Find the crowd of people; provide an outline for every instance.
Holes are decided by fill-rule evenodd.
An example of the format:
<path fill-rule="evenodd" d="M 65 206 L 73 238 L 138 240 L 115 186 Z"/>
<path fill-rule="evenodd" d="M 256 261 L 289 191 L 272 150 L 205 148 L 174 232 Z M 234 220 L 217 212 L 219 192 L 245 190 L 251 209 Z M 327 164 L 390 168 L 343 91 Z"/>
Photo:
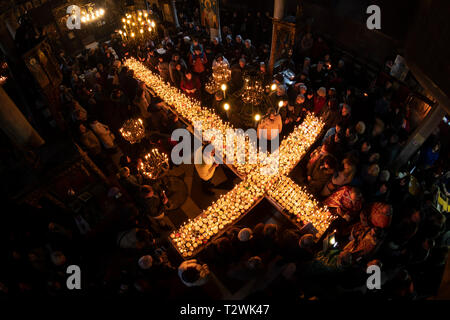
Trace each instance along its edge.
<path fill-rule="evenodd" d="M 76 57 L 61 51 L 58 57 L 63 75 L 60 91 L 60 102 L 66 124 L 74 139 L 111 180 L 104 197 L 103 218 L 109 222 L 93 228 L 82 215 L 74 215 L 45 198 L 41 199 L 37 207 L 21 206 L 27 218 L 9 232 L 8 266 L 0 276 L 0 292 L 65 294 L 66 265 L 76 264 L 88 269 L 88 280 L 82 285 L 93 292 L 125 294 L 145 294 L 161 298 L 175 296 L 186 288 L 208 286 L 211 270 L 223 269 L 227 277 L 243 281 L 260 279 L 277 268 L 281 269 L 281 276 L 254 294 L 279 295 L 294 298 L 326 298 L 334 295 L 377 296 L 385 298 L 413 298 L 434 294 L 447 256 L 447 246 L 441 241 L 447 229 L 445 216 L 432 208 L 431 190 L 434 184 L 446 177 L 448 155 L 442 153 L 438 135 L 434 135 L 425 143 L 419 156 L 410 166 L 394 170 L 394 162 L 411 132 L 408 108 L 396 101 L 394 83 L 357 78 L 343 57 L 337 56 L 320 36 L 305 33 L 294 48 L 284 48 L 277 71 L 289 70 L 296 75 L 288 82 L 279 71 L 272 78 L 267 71 L 269 50 L 271 24 L 268 15 L 259 12 L 241 17 L 236 13 L 226 15 L 222 21 L 222 40 L 210 38 L 207 30 L 200 26 L 198 10 L 179 9 L 180 28 L 173 32 L 169 29 L 160 30 L 159 37 L 143 43 L 125 43 L 116 35 L 95 49 L 86 50 Z M 167 232 L 175 227 L 165 214 L 170 206 L 163 181 L 148 179 L 137 170 L 143 151 L 156 147 L 169 153 L 174 144 L 169 135 L 174 129 L 184 126 L 177 115 L 167 110 L 163 102 L 122 63 L 127 56 L 137 58 L 165 81 L 214 109 L 225 119 L 222 107 L 224 97 L 221 91 L 211 94 L 205 91 L 205 84 L 215 63 L 227 63 L 231 68 L 230 95 L 242 89 L 244 72 L 251 67 L 258 72 L 265 84 L 276 84 L 276 90 L 266 93 L 271 104 L 266 110 L 258 129 L 279 129 L 281 138 L 285 136 L 310 113 L 322 117 L 326 124 L 324 135 L 303 162 L 295 178 L 337 217 L 330 228 L 331 233 L 317 243 L 313 235 L 294 228 L 281 230 L 276 224 L 259 224 L 251 228 L 232 227 L 221 237 L 211 242 L 197 258 L 180 263 L 181 259 L 172 259 L 168 249 Z M 139 143 L 131 145 L 121 137 L 119 129 L 127 119 L 137 116 L 144 120 L 148 135 Z M 365 270 L 370 265 L 378 265 L 383 273 L 383 290 L 367 291 Z M 412 194 L 410 190 L 413 165 L 420 190 Z M 278 101 L 284 102 L 277 113 Z"/>

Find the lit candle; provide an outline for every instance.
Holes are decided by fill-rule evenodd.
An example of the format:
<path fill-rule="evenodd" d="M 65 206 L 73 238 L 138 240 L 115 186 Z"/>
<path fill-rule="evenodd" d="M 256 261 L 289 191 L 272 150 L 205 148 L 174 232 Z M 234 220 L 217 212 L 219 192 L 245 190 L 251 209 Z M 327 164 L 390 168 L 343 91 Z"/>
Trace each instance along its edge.
<path fill-rule="evenodd" d="M 223 92 L 224 98 L 226 98 L 226 92 L 227 86 L 225 83 L 221 85 L 221 89 Z"/>

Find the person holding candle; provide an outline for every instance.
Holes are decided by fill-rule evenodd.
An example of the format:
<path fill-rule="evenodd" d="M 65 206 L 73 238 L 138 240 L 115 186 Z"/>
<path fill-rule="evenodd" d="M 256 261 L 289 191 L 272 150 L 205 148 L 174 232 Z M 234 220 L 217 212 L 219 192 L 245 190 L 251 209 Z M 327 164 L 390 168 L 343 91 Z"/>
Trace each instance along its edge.
<path fill-rule="evenodd" d="M 187 96 L 198 99 L 200 98 L 200 94 L 201 84 L 200 79 L 196 76 L 193 75 L 191 71 L 189 71 L 189 70 L 185 72 L 185 76 L 184 77 L 181 81 L 180 86 L 181 89 Z"/>
<path fill-rule="evenodd" d="M 203 192 L 209 195 L 216 195 L 211 189 L 215 186 L 212 183 L 213 175 L 214 177 L 215 170 L 218 165 L 215 161 L 214 157 L 215 155 L 215 149 L 212 149 L 210 153 L 204 152 L 206 145 L 202 148 L 198 148 L 195 154 L 195 168 L 197 173 L 201 180 L 202 188 Z"/>
<path fill-rule="evenodd" d="M 282 130 L 283 126 L 281 116 L 277 114 L 274 108 L 270 108 L 267 113 L 265 117 L 259 122 L 257 129 L 258 137 L 260 141 L 260 145 L 262 144 L 263 152 L 268 151 L 274 151 L 278 149 L 279 143 L 279 136 Z"/>
<path fill-rule="evenodd" d="M 349 158 L 346 158 L 342 160 L 343 169 L 338 172 L 336 172 L 330 180 L 324 187 L 321 192 L 321 196 L 327 197 L 337 189 L 338 187 L 343 186 L 348 184 L 352 181 L 356 174 L 357 167 L 353 160 Z"/>
<path fill-rule="evenodd" d="M 217 91 L 214 96 L 214 99 L 212 105 L 214 111 L 223 119 L 227 119 L 227 116 L 226 111 L 224 108 L 224 95 L 222 91 Z"/>
<path fill-rule="evenodd" d="M 247 68 L 246 67 L 246 61 L 244 58 L 240 58 L 242 59 L 239 59 L 239 63 L 232 66 L 231 69 L 230 93 L 230 94 L 239 90 L 242 88 L 244 80 L 243 75 Z"/>
<path fill-rule="evenodd" d="M 333 155 L 326 155 L 323 157 L 319 159 L 321 160 L 316 161 L 309 171 L 307 175 L 307 180 L 309 189 L 312 194 L 316 195 L 322 190 L 325 185 L 333 175 L 337 167 L 337 162 Z"/>
<path fill-rule="evenodd" d="M 140 203 L 141 212 L 149 218 L 151 222 L 155 222 L 159 227 L 166 228 L 170 228 L 170 222 L 163 212 L 167 209 L 169 201 L 164 191 L 156 193 L 152 187 L 148 185 L 144 185 L 140 187 Z"/>
<path fill-rule="evenodd" d="M 317 91 L 316 95 L 314 96 L 313 109 L 314 114 L 318 115 L 321 111 L 325 105 L 327 101 L 326 94 L 326 88 L 324 87 L 320 87 Z"/>
<path fill-rule="evenodd" d="M 202 50 L 200 46 L 195 46 L 193 49 L 193 53 L 190 53 L 189 58 L 189 63 L 192 68 L 193 72 L 195 72 L 198 76 L 202 77 L 206 70 L 205 64 L 206 65 L 208 61 L 206 54 Z"/>

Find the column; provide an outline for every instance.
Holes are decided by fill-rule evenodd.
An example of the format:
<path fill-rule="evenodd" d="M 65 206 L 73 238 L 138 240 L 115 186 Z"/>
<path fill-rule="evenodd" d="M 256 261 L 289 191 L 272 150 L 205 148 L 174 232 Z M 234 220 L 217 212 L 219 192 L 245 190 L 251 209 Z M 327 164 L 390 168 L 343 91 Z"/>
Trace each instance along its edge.
<path fill-rule="evenodd" d="M 285 0 L 274 0 L 274 11 L 273 24 L 272 35 L 271 50 L 269 63 L 268 70 L 271 75 L 273 73 L 273 69 L 276 52 L 277 52 L 278 48 L 276 48 L 277 41 L 276 22 L 280 21 L 284 18 L 285 4 Z"/>
<path fill-rule="evenodd" d="M 176 27 L 177 28 L 181 27 L 180 26 L 177 13 L 176 6 L 176 0 L 171 0 L 171 5 L 174 22 L 174 23 Z"/>
<path fill-rule="evenodd" d="M 27 149 L 36 148 L 44 144 L 45 142 L 34 128 L 30 124 L 22 113 L 0 85 L 0 127 L 15 145 Z"/>
<path fill-rule="evenodd" d="M 396 159 L 394 163 L 395 170 L 396 169 L 400 168 L 403 164 L 407 162 L 410 157 L 416 152 L 436 128 L 442 120 L 447 113 L 445 109 L 441 105 L 437 104 L 431 109 L 425 118 L 417 129 L 413 132 L 408 141 Z"/>

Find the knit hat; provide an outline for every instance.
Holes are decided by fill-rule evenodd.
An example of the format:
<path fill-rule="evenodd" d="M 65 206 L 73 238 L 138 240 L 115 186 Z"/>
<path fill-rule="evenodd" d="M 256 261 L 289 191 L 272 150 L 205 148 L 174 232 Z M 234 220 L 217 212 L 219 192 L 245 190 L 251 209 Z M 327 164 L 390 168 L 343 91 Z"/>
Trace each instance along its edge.
<path fill-rule="evenodd" d="M 365 130 L 366 130 L 366 126 L 364 122 L 360 121 L 356 124 L 355 128 L 356 132 L 360 135 L 364 134 Z"/>
<path fill-rule="evenodd" d="M 240 230 L 238 234 L 238 238 L 241 242 L 245 242 L 249 240 L 253 237 L 252 233 L 253 233 L 251 229 L 249 228 L 244 228 Z"/>
<path fill-rule="evenodd" d="M 151 267 L 153 263 L 153 259 L 152 256 L 148 255 L 144 255 L 139 259 L 138 264 L 140 268 L 145 270 L 150 268 Z"/>
<path fill-rule="evenodd" d="M 389 181 L 390 177 L 390 172 L 387 170 L 382 170 L 380 173 L 379 177 L 380 181 L 385 182 Z"/>
<path fill-rule="evenodd" d="M 167 51 L 163 48 L 160 48 L 155 51 L 160 55 L 164 55 L 166 52 Z"/>

